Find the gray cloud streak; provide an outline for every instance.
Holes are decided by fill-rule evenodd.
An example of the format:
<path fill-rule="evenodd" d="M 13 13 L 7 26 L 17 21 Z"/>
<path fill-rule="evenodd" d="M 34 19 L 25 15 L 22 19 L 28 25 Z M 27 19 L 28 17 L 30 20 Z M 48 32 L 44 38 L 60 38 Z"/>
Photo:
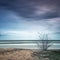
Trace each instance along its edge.
<path fill-rule="evenodd" d="M 51 18 L 60 17 L 60 0 L 0 0 L 0 6 L 1 6 L 9 10 L 16 12 L 18 15 L 23 17 L 26 18 L 40 19 L 47 19 Z M 36 7 L 37 7 L 37 8 L 36 9 Z M 44 10 L 44 8 L 45 8 L 45 9 Z M 40 13 L 41 12 L 43 13 Z"/>

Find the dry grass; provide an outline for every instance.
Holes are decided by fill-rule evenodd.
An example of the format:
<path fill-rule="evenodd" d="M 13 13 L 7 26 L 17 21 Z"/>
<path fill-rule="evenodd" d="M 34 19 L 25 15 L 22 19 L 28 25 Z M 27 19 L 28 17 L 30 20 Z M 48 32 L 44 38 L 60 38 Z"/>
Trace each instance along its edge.
<path fill-rule="evenodd" d="M 49 58 L 45 56 L 45 58 L 44 57 L 41 57 L 41 54 L 45 52 L 42 52 L 40 50 L 30 50 L 30 49 L 14 49 L 14 48 L 9 48 L 7 49 L 7 48 L 5 49 L 0 48 L 0 60 L 49 60 Z M 60 51 L 57 51 L 57 52 L 56 51 L 47 51 L 49 53 L 49 56 L 52 56 L 50 57 L 50 60 L 60 60 Z M 45 53 L 46 53 L 46 52 Z"/>
<path fill-rule="evenodd" d="M 40 59 L 36 56 L 32 56 L 32 53 L 35 51 L 33 50 L 27 50 L 23 49 L 25 50 L 19 49 L 14 49 L 10 48 L 8 49 L 0 49 L 0 60 L 38 60 Z"/>

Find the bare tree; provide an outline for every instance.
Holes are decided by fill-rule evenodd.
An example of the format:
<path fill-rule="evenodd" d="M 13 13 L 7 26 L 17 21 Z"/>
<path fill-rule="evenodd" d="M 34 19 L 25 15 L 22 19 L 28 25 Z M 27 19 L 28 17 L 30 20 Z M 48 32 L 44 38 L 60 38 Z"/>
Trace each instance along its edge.
<path fill-rule="evenodd" d="M 48 34 L 43 33 L 45 34 L 42 33 L 42 36 L 39 32 L 38 35 L 39 33 L 39 42 L 38 40 L 37 44 L 39 48 L 40 54 L 39 52 L 40 56 L 39 54 L 40 57 L 45 57 L 43 56 L 48 57 L 49 56 L 49 52 L 48 49 L 52 44 L 51 45 L 52 41 L 48 39 Z"/>
<path fill-rule="evenodd" d="M 51 45 L 52 41 L 48 39 L 48 34 L 42 33 L 43 34 L 38 33 L 39 35 L 39 40 L 35 43 L 37 43 L 39 49 L 38 53 L 34 52 L 34 55 L 37 55 L 39 59 L 44 60 L 46 60 L 43 58 L 48 58 L 48 60 L 50 60 L 50 51 L 48 51 L 48 49 L 52 44 Z"/>
<path fill-rule="evenodd" d="M 42 37 L 40 33 L 39 32 L 40 35 L 39 36 L 40 40 L 38 44 L 42 50 L 45 51 L 51 46 L 51 42 L 52 41 L 48 40 L 48 34 L 43 34 Z M 40 42 L 42 45 L 40 46 Z"/>

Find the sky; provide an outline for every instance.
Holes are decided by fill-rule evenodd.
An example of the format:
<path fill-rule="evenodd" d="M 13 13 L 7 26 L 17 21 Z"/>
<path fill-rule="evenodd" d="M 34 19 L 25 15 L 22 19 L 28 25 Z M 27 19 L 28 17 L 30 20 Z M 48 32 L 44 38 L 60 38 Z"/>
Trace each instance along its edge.
<path fill-rule="evenodd" d="M 44 34 L 47 34 L 48 35 L 48 39 L 51 40 L 60 40 L 60 0 L 0 0 L 0 40 L 35 40 L 42 39 Z"/>

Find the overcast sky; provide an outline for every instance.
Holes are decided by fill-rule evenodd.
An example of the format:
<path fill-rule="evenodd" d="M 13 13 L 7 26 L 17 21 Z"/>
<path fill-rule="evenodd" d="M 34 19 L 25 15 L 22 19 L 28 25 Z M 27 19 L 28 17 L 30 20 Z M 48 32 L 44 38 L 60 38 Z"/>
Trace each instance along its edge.
<path fill-rule="evenodd" d="M 10 40 L 11 39 L 12 40 L 17 39 L 15 40 L 19 40 L 23 39 L 21 40 L 26 39 L 24 40 L 29 39 L 29 40 L 32 39 L 39 39 L 39 34 L 42 38 L 43 36 L 43 34 L 48 34 L 48 38 L 52 40 L 60 40 L 60 0 L 0 0 L 0 40 Z"/>

